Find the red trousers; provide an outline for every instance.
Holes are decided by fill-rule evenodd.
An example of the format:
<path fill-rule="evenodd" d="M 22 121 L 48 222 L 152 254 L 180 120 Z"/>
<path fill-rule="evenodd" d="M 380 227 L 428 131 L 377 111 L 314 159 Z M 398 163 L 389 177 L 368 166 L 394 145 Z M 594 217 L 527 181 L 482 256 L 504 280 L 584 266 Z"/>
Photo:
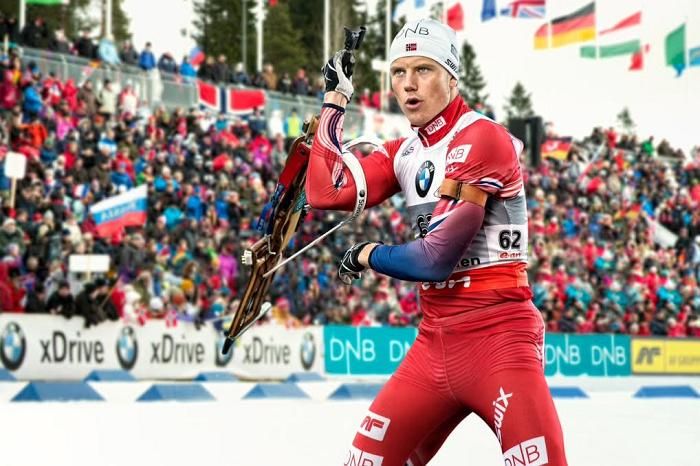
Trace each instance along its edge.
<path fill-rule="evenodd" d="M 443 319 L 424 320 L 420 327 L 418 337 L 399 368 L 383 388 L 360 423 L 355 439 L 345 460 L 344 466 L 424 466 L 434 456 L 453 429 L 469 414 L 474 413 L 483 419 L 490 427 L 500 442 L 506 466 L 566 465 L 562 431 L 543 371 L 544 325 L 539 312 L 529 300 L 503 304 Z"/>

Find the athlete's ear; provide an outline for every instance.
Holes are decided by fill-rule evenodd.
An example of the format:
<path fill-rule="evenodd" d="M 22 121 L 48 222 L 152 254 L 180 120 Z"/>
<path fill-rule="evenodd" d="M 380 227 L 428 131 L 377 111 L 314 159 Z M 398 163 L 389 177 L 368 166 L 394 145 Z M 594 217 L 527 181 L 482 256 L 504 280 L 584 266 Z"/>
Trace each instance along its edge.
<path fill-rule="evenodd" d="M 458 80 L 456 78 L 452 77 L 451 77 L 449 82 L 449 86 L 452 88 L 456 88 L 458 84 Z"/>

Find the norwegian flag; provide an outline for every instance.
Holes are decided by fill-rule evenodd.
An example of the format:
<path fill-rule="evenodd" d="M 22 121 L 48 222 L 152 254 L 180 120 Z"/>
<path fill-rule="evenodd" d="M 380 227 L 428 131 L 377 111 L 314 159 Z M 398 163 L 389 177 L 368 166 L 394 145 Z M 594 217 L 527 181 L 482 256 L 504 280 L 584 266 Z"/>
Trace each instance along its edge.
<path fill-rule="evenodd" d="M 228 88 L 201 81 L 197 81 L 199 99 L 199 103 L 201 107 L 217 111 L 224 114 L 233 114 L 242 115 L 252 113 L 258 107 L 264 107 L 266 101 L 266 97 L 264 91 L 259 89 L 246 89 Z"/>
<path fill-rule="evenodd" d="M 417 49 L 417 43 L 410 43 L 406 44 L 406 51 L 416 51 Z"/>

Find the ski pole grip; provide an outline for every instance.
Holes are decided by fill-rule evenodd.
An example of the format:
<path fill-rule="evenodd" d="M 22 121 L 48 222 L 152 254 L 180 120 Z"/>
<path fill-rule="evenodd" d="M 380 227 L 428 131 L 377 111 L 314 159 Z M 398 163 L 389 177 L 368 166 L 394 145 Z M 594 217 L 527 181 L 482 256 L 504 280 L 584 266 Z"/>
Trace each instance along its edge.
<path fill-rule="evenodd" d="M 344 26 L 345 36 L 344 49 L 346 51 L 343 56 L 342 62 L 344 74 L 348 77 L 352 76 L 354 69 L 355 59 L 352 52 L 360 47 L 366 32 L 366 26 L 361 26 L 358 31 L 354 31 Z"/>

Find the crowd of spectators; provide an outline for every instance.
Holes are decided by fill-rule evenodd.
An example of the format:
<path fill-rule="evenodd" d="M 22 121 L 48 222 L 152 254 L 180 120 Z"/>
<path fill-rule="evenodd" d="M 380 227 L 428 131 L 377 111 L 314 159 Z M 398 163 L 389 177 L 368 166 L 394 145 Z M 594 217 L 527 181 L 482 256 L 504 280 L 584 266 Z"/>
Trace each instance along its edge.
<path fill-rule="evenodd" d="M 119 318 L 141 322 L 162 317 L 175 326 L 179 320 L 218 322 L 236 307 L 248 273 L 239 261 L 241 253 L 259 237 L 255 224 L 271 193 L 291 140 L 300 133 L 300 116 L 291 114 L 282 122 L 257 111 L 249 117 L 230 119 L 193 109 L 169 111 L 147 107 L 130 86 L 120 89 L 107 82 L 65 82 L 10 53 L 0 63 L 0 307 L 2 311 L 84 316 L 86 325 Z M 574 146 L 566 160 L 547 159 L 538 167 L 525 169 L 530 225 L 530 274 L 535 303 L 541 309 L 550 331 L 628 333 L 642 335 L 700 336 L 700 274 L 700 164 L 681 158 L 664 142 L 655 147 L 651 139 L 640 143 L 633 137 L 596 129 L 590 137 Z M 414 325 L 421 319 L 415 286 L 371 273 L 350 288 L 335 279 L 337 257 L 354 241 L 369 240 L 399 243 L 413 239 L 401 198 L 395 197 L 364 213 L 354 227 L 347 227 L 277 275 L 269 296 L 274 305 L 269 319 L 287 326 L 328 323 Z M 148 188 L 148 222 L 108 237 L 100 237 L 90 212 L 90 205 L 144 183 Z M 70 254 L 108 254 L 111 258 L 111 272 L 94 280 L 67 270 Z M 292 245 L 305 244 L 340 220 L 337 213 L 310 211 Z M 24 155 L 28 161 L 27 176 L 18 182 L 14 204 L 10 200 L 10 180 L 3 175 L 2 161 L 10 150 Z M 663 226 L 678 237 L 665 247 L 658 237 Z"/>

